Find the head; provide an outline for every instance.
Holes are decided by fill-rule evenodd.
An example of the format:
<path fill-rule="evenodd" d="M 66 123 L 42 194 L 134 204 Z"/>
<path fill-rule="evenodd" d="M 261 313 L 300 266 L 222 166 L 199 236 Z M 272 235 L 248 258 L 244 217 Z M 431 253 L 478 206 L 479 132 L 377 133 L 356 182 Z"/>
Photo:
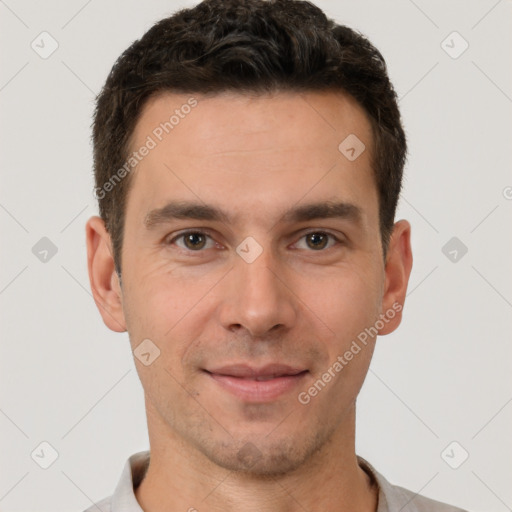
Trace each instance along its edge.
<path fill-rule="evenodd" d="M 377 334 L 387 334 L 398 327 L 412 263 L 408 222 L 394 222 L 406 155 L 406 141 L 394 92 L 382 56 L 364 36 L 331 20 L 309 1 L 207 0 L 157 23 L 118 58 L 97 100 L 93 131 L 95 178 L 100 215 L 89 220 L 87 228 L 89 271 L 94 298 L 108 327 L 121 332 L 127 329 L 146 398 L 150 439 L 179 438 L 209 460 L 224 467 L 268 474 L 292 470 L 321 449 L 353 417 L 356 398 L 367 372 Z M 241 390 L 239 384 L 253 373 L 265 379 L 279 374 L 277 383 Z M 257 462 L 247 467 L 247 451 Z"/>

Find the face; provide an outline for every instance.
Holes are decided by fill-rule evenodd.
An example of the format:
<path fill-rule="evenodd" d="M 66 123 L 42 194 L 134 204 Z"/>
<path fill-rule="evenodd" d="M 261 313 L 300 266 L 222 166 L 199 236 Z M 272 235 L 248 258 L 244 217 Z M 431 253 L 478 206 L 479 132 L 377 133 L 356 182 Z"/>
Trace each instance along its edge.
<path fill-rule="evenodd" d="M 181 107 L 193 103 L 188 95 L 168 94 L 151 99 L 144 109 L 130 143 L 134 151 L 145 145 L 152 146 L 134 170 L 127 202 L 122 259 L 122 288 L 117 283 L 109 251 L 100 258 L 96 253 L 110 244 L 107 233 L 89 226 L 89 261 L 93 290 L 107 325 L 115 330 L 128 330 L 137 369 L 145 392 L 149 432 L 153 440 L 176 439 L 223 468 L 273 475 L 298 468 L 337 434 L 350 431 L 356 398 L 366 375 L 375 343 L 375 327 L 383 335 L 397 327 L 410 268 L 408 223 L 396 225 L 386 267 L 379 232 L 378 197 L 370 161 L 372 130 L 363 109 L 350 97 L 332 93 L 284 94 L 255 97 L 227 93 L 207 98 L 196 95 L 194 108 Z M 100 290 L 100 275 L 114 284 L 108 294 Z M 161 128 L 177 108 L 180 113 L 171 128 Z"/>

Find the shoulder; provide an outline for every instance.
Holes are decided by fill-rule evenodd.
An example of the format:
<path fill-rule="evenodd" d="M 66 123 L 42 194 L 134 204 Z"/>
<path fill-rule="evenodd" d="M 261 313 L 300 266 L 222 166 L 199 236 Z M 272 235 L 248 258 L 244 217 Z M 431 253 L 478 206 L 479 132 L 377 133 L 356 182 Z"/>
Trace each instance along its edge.
<path fill-rule="evenodd" d="M 364 458 L 357 456 L 359 464 L 372 478 L 377 485 L 379 490 L 378 495 L 378 505 L 377 512 L 392 512 L 396 511 L 407 512 L 467 512 L 466 510 L 427 497 L 397 485 L 393 485 L 368 462 Z"/>
<path fill-rule="evenodd" d="M 82 512 L 111 512 L 111 496 L 109 496 L 94 504 L 92 506 Z"/>
<path fill-rule="evenodd" d="M 396 505 L 404 512 L 467 512 L 465 510 L 455 506 L 432 499 L 399 486 L 392 485 L 387 482 L 386 499 L 389 504 L 389 510 L 395 510 Z"/>

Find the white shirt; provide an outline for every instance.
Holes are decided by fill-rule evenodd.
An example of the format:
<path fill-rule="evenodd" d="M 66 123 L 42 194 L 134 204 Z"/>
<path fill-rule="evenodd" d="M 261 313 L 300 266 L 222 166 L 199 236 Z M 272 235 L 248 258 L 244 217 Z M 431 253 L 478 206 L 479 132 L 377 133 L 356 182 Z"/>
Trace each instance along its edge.
<path fill-rule="evenodd" d="M 360 467 L 366 472 L 379 487 L 377 512 L 468 512 L 462 509 L 430 499 L 398 486 L 392 485 L 365 460 L 361 457 L 357 456 Z M 93 505 L 83 512 L 144 512 L 135 496 L 134 489 L 138 487 L 145 475 L 149 462 L 150 451 L 144 451 L 133 454 L 126 462 L 122 474 L 113 495 L 108 497 Z"/>

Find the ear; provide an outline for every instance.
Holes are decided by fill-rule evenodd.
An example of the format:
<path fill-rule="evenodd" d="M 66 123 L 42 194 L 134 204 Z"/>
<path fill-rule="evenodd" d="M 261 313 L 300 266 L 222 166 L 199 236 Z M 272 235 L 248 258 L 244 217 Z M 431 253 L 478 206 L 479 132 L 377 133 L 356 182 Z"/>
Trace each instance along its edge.
<path fill-rule="evenodd" d="M 413 261 L 410 241 L 411 227 L 408 221 L 404 220 L 400 220 L 394 224 L 393 231 L 390 240 L 386 259 L 384 291 L 382 301 L 381 317 L 384 315 L 388 320 L 383 322 L 385 326 L 377 331 L 379 335 L 385 335 L 394 331 L 400 324 L 402 317 L 402 312 Z"/>
<path fill-rule="evenodd" d="M 122 295 L 121 286 L 115 268 L 110 236 L 105 227 L 103 220 L 97 216 L 92 216 L 86 224 L 86 235 L 88 266 L 90 284 L 94 300 L 106 326 L 114 332 L 126 332 L 126 325 L 122 303 Z"/>

